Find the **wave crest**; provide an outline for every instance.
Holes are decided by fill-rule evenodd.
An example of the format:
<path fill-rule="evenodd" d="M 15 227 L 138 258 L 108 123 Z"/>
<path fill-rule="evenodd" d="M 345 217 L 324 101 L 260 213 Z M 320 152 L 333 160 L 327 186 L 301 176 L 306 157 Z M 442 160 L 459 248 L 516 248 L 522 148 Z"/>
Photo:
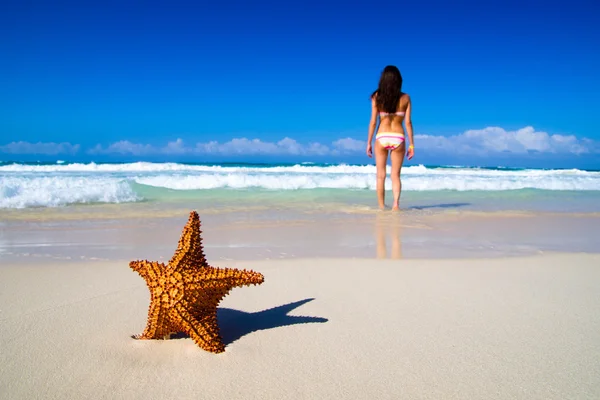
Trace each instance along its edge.
<path fill-rule="evenodd" d="M 140 199 L 127 182 L 108 178 L 96 179 L 91 180 L 85 177 L 31 177 L 27 178 L 17 177 L 7 177 L 0 179 L 0 208 L 56 207 L 72 204 L 99 203 L 117 203 L 138 201 Z"/>
<path fill-rule="evenodd" d="M 174 198 L 182 191 L 220 189 L 258 189 L 286 191 L 290 190 L 317 189 L 376 190 L 375 165 L 299 165 L 280 166 L 238 165 L 191 165 L 172 163 L 157 163 L 140 162 L 125 164 L 56 164 L 40 165 L 8 164 L 0 166 L 0 208 L 50 207 L 86 203 L 114 203 L 142 201 L 142 194 L 147 194 L 153 199 Z M 498 191 L 527 189 L 593 191 L 600 191 L 600 172 L 569 170 L 516 170 L 456 167 L 428 167 L 418 165 L 402 168 L 403 191 Z M 392 188 L 388 177 L 387 188 Z"/>

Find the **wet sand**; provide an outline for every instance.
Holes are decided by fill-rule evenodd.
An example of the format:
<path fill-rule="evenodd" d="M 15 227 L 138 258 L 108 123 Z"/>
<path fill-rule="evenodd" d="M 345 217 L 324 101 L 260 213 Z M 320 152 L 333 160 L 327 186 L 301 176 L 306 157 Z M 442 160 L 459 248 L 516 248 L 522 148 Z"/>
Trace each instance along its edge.
<path fill-rule="evenodd" d="M 596 252 L 600 250 L 600 213 L 467 212 L 411 209 L 398 213 L 368 210 L 347 212 L 301 212 L 297 210 L 272 210 L 268 212 L 248 209 L 242 212 L 228 212 L 212 213 L 199 210 L 207 254 L 215 260 L 282 259 L 302 257 L 415 258 L 450 258 L 505 257 L 553 252 Z M 70 210 L 30 210 L 20 213 L 18 218 L 6 218 L 0 224 L 0 261 L 12 262 L 119 260 L 146 256 L 159 259 L 170 257 L 190 209 L 148 210 L 144 213 L 138 208 L 118 213 L 111 207 L 83 207 Z"/>

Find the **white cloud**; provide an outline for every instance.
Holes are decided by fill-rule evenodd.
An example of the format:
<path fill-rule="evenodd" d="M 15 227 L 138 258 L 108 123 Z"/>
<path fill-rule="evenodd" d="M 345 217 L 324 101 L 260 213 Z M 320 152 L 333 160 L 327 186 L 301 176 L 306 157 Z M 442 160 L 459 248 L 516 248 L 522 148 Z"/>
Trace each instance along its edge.
<path fill-rule="evenodd" d="M 328 146 L 318 143 L 302 144 L 293 139 L 287 137 L 277 142 L 273 142 L 263 141 L 259 139 L 235 138 L 227 142 L 221 143 L 214 141 L 199 143 L 190 146 L 186 146 L 182 139 L 178 139 L 174 142 L 168 142 L 166 146 L 158 147 L 145 144 L 134 143 L 127 141 L 122 141 L 114 143 L 105 148 L 99 145 L 90 150 L 90 154 L 126 154 L 137 155 L 160 154 L 168 155 L 179 154 L 188 154 L 193 155 L 204 154 L 245 155 L 277 155 L 281 154 L 300 155 L 325 155 L 332 154 L 331 150 Z"/>
<path fill-rule="evenodd" d="M 354 153 L 365 148 L 365 141 L 351 138 L 338 139 L 329 145 L 316 142 L 305 144 L 300 143 L 294 139 L 286 137 L 276 142 L 263 141 L 259 139 L 237 138 L 221 143 L 217 141 L 202 142 L 187 146 L 181 138 L 173 142 L 168 142 L 166 146 L 154 146 L 147 144 L 134 143 L 127 141 L 116 142 L 105 148 L 98 144 L 88 152 L 91 154 L 121 154 L 138 155 L 161 154 L 165 155 L 184 154 L 194 155 L 205 154 L 234 155 L 315 155 L 321 156 Z"/>
<path fill-rule="evenodd" d="M 489 155 L 500 153 L 525 154 L 531 152 L 561 154 L 572 154 L 577 155 L 599 153 L 600 149 L 599 143 L 588 138 L 580 139 L 572 135 L 549 134 L 542 131 L 536 131 L 533 127 L 529 126 L 515 131 L 507 131 L 499 127 L 489 127 L 477 130 L 469 130 L 461 134 L 450 136 L 415 135 L 416 146 L 420 148 L 442 152 L 452 152 L 464 154 Z"/>
<path fill-rule="evenodd" d="M 533 152 L 548 154 L 600 154 L 600 142 L 586 138 L 578 138 L 572 135 L 549 134 L 529 126 L 513 131 L 508 131 L 498 127 L 489 127 L 482 129 L 469 130 L 457 135 L 447 136 L 420 134 L 415 136 L 416 146 L 420 152 L 462 154 L 466 155 L 483 156 L 498 154 L 510 154 L 521 155 Z M 87 151 L 91 154 L 114 154 L 139 156 L 150 155 L 195 155 L 210 154 L 227 156 L 232 155 L 286 155 L 319 156 L 351 154 L 362 154 L 366 149 L 366 132 L 363 138 L 341 138 L 328 144 L 319 142 L 303 143 L 288 137 L 272 142 L 259 139 L 237 138 L 222 143 L 214 141 L 186 144 L 181 138 L 161 146 L 131 142 L 126 140 L 113 143 L 105 147 L 97 145 Z M 0 147 L 0 153 L 25 154 L 52 154 L 75 153 L 80 149 L 80 145 L 67 143 L 41 143 L 13 142 Z"/>
<path fill-rule="evenodd" d="M 219 143 L 215 141 L 204 143 L 198 143 L 193 149 L 193 153 L 225 154 L 252 155 L 262 154 L 269 155 L 285 154 L 296 155 L 326 155 L 331 153 L 328 146 L 318 143 L 311 143 L 304 145 L 288 137 L 286 137 L 276 142 L 269 142 L 258 139 L 236 138 L 224 143 Z"/>
<path fill-rule="evenodd" d="M 366 138 L 363 140 L 359 140 L 348 137 L 349 138 L 345 138 L 337 140 L 332 143 L 334 148 L 340 152 L 347 153 L 351 153 L 358 152 L 366 150 Z"/>
<path fill-rule="evenodd" d="M 6 145 L 0 146 L 0 153 L 17 154 L 42 154 L 47 155 L 70 154 L 74 154 L 79 151 L 80 145 L 76 144 L 74 145 L 66 142 L 60 143 L 49 142 L 45 143 L 41 142 L 35 143 L 21 141 L 17 142 L 12 142 Z"/>
<path fill-rule="evenodd" d="M 157 152 L 157 149 L 152 146 L 148 144 L 138 144 L 125 140 L 116 142 L 110 145 L 107 148 L 103 148 L 101 145 L 97 145 L 93 148 L 88 151 L 91 154 L 120 154 L 143 155 L 152 154 Z"/>

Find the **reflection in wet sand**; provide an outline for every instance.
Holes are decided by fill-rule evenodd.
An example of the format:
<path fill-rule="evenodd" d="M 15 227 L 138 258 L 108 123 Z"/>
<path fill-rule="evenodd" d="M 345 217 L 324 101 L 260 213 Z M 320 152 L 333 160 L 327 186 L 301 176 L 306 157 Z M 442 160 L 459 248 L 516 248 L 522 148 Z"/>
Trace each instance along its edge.
<path fill-rule="evenodd" d="M 389 258 L 394 259 L 401 259 L 402 255 L 401 232 L 402 228 L 401 223 L 401 215 L 398 213 L 382 213 L 377 215 L 375 223 L 376 253 L 377 258 L 388 258 L 387 244 L 388 238 L 390 243 L 390 253 Z"/>

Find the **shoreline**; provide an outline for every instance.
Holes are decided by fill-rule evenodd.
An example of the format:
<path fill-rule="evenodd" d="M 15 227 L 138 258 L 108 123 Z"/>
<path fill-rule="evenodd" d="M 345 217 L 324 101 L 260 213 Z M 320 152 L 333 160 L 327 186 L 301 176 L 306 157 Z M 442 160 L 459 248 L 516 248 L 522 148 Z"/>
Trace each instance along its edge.
<path fill-rule="evenodd" d="M 181 213 L 194 209 L 205 215 L 226 215 L 245 212 L 260 214 L 271 211 L 321 215 L 335 214 L 349 215 L 374 214 L 381 212 L 377 204 L 375 191 L 367 192 L 347 190 L 348 194 L 335 196 L 308 194 L 311 190 L 304 190 L 303 197 L 294 195 L 294 193 L 261 191 L 261 197 L 252 198 L 256 194 L 245 190 L 227 189 L 218 197 L 209 197 L 207 189 L 206 197 L 173 199 L 148 199 L 129 202 L 107 203 L 84 203 L 50 206 L 31 206 L 22 208 L 0 207 L 0 220 L 12 221 L 101 219 L 139 218 L 165 218 L 176 217 Z M 569 191 L 547 192 L 541 199 L 511 198 L 511 191 L 473 192 L 432 192 L 429 198 L 425 192 L 403 192 L 400 205 L 400 213 L 411 214 L 444 215 L 449 214 L 478 214 L 501 215 L 505 214 L 542 215 L 600 215 L 600 209 L 597 202 L 600 197 L 599 191 Z M 392 193 L 390 189 L 386 193 L 386 212 L 391 210 Z M 330 189 L 311 189 L 317 191 L 326 191 Z"/>
<path fill-rule="evenodd" d="M 400 258 L 404 259 L 501 257 L 505 256 L 535 254 L 541 252 L 599 252 L 597 239 L 600 235 L 600 214 L 557 214 L 446 212 L 441 213 L 425 211 L 407 212 L 376 211 L 371 213 L 337 214 L 326 213 L 316 214 L 273 210 L 269 213 L 257 215 L 251 212 L 226 215 L 200 214 L 205 252 L 213 260 L 279 259 L 313 257 L 338 258 Z M 55 260 L 74 262 L 93 259 L 114 260 L 145 257 L 168 259 L 173 252 L 188 213 L 178 209 L 177 216 L 149 218 L 120 218 L 63 220 L 7 221 L 0 223 L 0 259 L 4 262 L 43 262 Z"/>
<path fill-rule="evenodd" d="M 477 262 L 521 260 L 537 259 L 541 257 L 600 257 L 600 251 L 565 251 L 541 250 L 521 253 L 499 254 L 491 254 L 471 256 L 438 257 L 432 256 L 416 257 L 412 258 L 388 256 L 384 257 L 370 256 L 350 256 L 346 257 L 342 255 L 326 256 L 303 256 L 262 258 L 258 257 L 238 258 L 219 258 L 211 257 L 205 246 L 204 250 L 206 254 L 208 264 L 214 267 L 223 268 L 243 268 L 243 264 L 253 264 L 264 262 L 269 264 L 280 262 L 284 264 L 293 263 L 309 263 L 314 261 L 340 263 L 345 261 L 369 263 L 373 262 L 382 263 L 388 262 L 405 263 L 439 263 L 452 263 L 464 261 L 471 262 Z M 167 263 L 173 254 L 158 257 L 146 256 L 116 259 L 91 258 L 69 259 L 51 259 L 31 257 L 18 259 L 5 260 L 0 268 L 13 269 L 24 267 L 28 268 L 37 267 L 43 264 L 46 267 L 53 268 L 61 266 L 68 268 L 84 264 L 95 268 L 104 265 L 120 265 L 127 267 L 130 261 L 146 260 Z"/>
<path fill-rule="evenodd" d="M 389 213 L 402 216 L 415 216 L 444 218 L 450 216 L 503 218 L 501 217 L 540 217 L 545 216 L 600 217 L 600 210 L 586 211 L 567 210 L 563 211 L 535 210 L 512 208 L 494 210 L 466 209 L 459 209 L 460 205 L 450 204 L 414 205 L 406 207 L 401 206 L 400 211 L 392 211 L 389 205 L 383 211 L 375 206 L 356 204 L 352 205 L 344 204 L 335 209 L 331 204 L 328 208 L 305 209 L 292 206 L 285 207 L 255 206 L 242 204 L 237 207 L 221 208 L 202 208 L 186 202 L 171 203 L 145 202 L 132 203 L 83 205 L 74 205 L 55 207 L 34 207 L 22 209 L 0 209 L 0 218 L 5 222 L 60 222 L 94 220 L 123 220 L 139 218 L 154 219 L 166 219 L 177 218 L 193 209 L 206 216 L 227 218 L 231 215 L 242 213 L 254 213 L 259 219 L 268 211 L 274 211 L 278 213 L 287 213 L 305 216 L 312 215 L 319 215 L 325 217 L 333 217 L 374 216 Z"/>

